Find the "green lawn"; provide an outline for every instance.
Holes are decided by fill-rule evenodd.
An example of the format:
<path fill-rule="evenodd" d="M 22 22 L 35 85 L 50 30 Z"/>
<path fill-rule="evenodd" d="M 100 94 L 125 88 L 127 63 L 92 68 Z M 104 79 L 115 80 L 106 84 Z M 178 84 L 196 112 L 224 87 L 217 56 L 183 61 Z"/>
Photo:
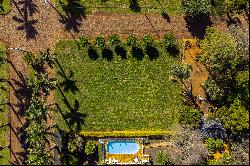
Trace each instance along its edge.
<path fill-rule="evenodd" d="M 148 12 L 152 13 L 156 13 L 160 14 L 163 10 L 168 14 L 178 14 L 176 15 L 183 13 L 183 12 L 181 8 L 181 0 L 136 0 L 134 1 L 138 3 L 131 4 L 129 0 L 80 0 L 81 4 L 86 8 L 87 15 L 88 14 L 95 11 L 96 12 L 102 11 L 103 12 L 124 13 L 135 13 L 141 11 L 139 12 L 146 13 Z M 59 0 L 55 0 L 57 1 L 57 8 L 61 11 L 63 10 L 59 4 Z M 67 2 L 67 0 L 61 0 L 61 2 Z M 135 11 L 131 10 L 132 7 Z"/>
<path fill-rule="evenodd" d="M 10 0 L 0 0 L 0 15 L 3 14 L 7 14 L 11 9 L 11 7 Z"/>
<path fill-rule="evenodd" d="M 65 99 L 59 90 L 56 91 L 56 100 L 64 116 L 73 123 L 77 121 L 82 122 L 81 130 L 90 131 L 103 131 L 126 130 L 153 130 L 157 129 L 162 130 L 175 128 L 178 122 L 178 113 L 182 105 L 179 95 L 181 93 L 182 85 L 178 83 L 169 82 L 169 70 L 170 66 L 175 60 L 157 43 L 157 48 L 159 52 L 159 57 L 151 61 L 147 55 L 140 61 L 135 58 L 129 53 L 126 60 L 114 54 L 111 62 L 99 56 L 97 60 L 91 60 L 86 50 L 79 50 L 75 41 L 60 41 L 56 47 L 57 59 L 68 78 L 67 82 L 62 75 L 62 70 L 57 66 L 57 78 L 63 92 Z M 57 115 L 58 123 L 63 129 L 68 129 L 67 125 L 60 114 Z M 76 108 L 85 118 L 81 119 L 79 115 L 70 113 L 69 104 L 73 109 Z M 76 87 L 73 86 L 74 80 Z M 75 89 L 75 93 L 71 92 Z M 61 83 L 65 80 L 64 84 Z"/>
<path fill-rule="evenodd" d="M 6 127 L 0 128 L 0 147 L 4 146 L 9 144 L 9 130 L 8 126 L 4 126 Z M 7 101 L 8 97 L 8 87 L 6 83 L 1 83 L 0 81 L 0 103 L 3 103 Z M 4 124 L 8 123 L 8 109 L 6 105 L 2 105 L 4 106 L 0 106 L 1 107 L 0 112 L 0 126 Z M 0 152 L 0 164 L 3 165 L 7 165 L 9 164 L 9 160 L 10 152 L 8 148 L 1 151 Z M 1 66 L 0 67 L 0 79 L 7 79 L 8 77 L 8 66 L 9 65 L 5 64 Z M 5 49 L 4 45 L 0 42 L 0 50 L 4 50 Z"/>

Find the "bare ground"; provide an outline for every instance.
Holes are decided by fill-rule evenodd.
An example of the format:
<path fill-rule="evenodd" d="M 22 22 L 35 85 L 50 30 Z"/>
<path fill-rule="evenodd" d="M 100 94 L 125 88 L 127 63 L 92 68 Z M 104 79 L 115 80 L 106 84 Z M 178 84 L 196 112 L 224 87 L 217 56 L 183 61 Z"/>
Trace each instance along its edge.
<path fill-rule="evenodd" d="M 79 26 L 75 26 L 75 31 L 70 32 L 65 30 L 65 24 L 62 24 L 59 20 L 60 18 L 57 12 L 52 6 L 54 6 L 54 0 L 50 0 L 51 5 L 46 4 L 41 0 L 33 0 L 36 11 L 32 13 L 26 10 L 27 12 L 22 11 L 22 5 L 16 0 L 12 0 L 12 8 L 11 12 L 4 16 L 0 16 L 0 39 L 5 41 L 9 47 L 14 47 L 36 52 L 43 51 L 48 48 L 53 50 L 56 42 L 61 39 L 71 39 L 86 35 L 92 38 L 98 35 L 102 35 L 105 37 L 115 33 L 120 34 L 123 39 L 130 34 L 134 34 L 139 37 L 149 33 L 158 39 L 167 32 L 173 32 L 179 39 L 184 38 L 191 38 L 192 34 L 188 30 L 183 16 L 170 16 L 170 22 L 159 15 L 147 14 L 129 14 L 125 15 L 109 13 L 95 13 L 84 18 L 75 20 Z M 26 77 L 28 72 L 28 68 L 24 61 L 20 52 L 10 50 L 9 57 L 13 65 L 10 66 L 10 70 L 9 79 L 11 83 L 10 98 L 11 108 L 10 106 L 11 128 L 11 164 L 22 164 L 24 160 L 25 146 L 22 137 L 23 131 L 25 127 L 25 120 L 23 116 L 23 112 L 25 103 L 25 87 L 23 90 L 23 85 L 25 85 L 25 81 L 22 77 Z M 214 27 L 224 30 L 227 28 L 227 23 L 225 18 L 219 18 L 215 17 L 211 19 Z M 249 24 L 242 20 L 243 24 Z M 20 95 L 16 94 L 17 89 Z M 51 101 L 54 101 L 53 97 L 51 97 Z"/>

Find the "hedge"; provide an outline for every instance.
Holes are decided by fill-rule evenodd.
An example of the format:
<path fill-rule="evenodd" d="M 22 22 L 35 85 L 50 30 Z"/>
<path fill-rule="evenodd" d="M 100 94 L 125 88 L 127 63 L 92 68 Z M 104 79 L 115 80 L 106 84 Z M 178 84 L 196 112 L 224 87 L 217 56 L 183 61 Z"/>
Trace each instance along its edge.
<path fill-rule="evenodd" d="M 99 138 L 108 137 L 141 137 L 158 136 L 169 136 L 174 134 L 175 133 L 174 131 L 164 130 L 155 130 L 153 131 L 104 131 L 106 132 L 98 131 L 84 131 L 80 132 L 80 136 L 81 135 L 85 137 L 95 137 Z"/>

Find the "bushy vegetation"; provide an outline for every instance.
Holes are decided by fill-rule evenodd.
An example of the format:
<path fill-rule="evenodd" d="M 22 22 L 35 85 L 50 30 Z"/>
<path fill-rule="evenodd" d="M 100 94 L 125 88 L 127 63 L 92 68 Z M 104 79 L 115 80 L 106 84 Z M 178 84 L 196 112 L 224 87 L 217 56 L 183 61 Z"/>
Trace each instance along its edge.
<path fill-rule="evenodd" d="M 182 7 L 184 10 L 186 14 L 187 15 L 193 17 L 195 17 L 205 15 L 209 15 L 209 14 L 211 11 L 212 6 L 211 5 L 211 1 L 207 0 L 182 0 Z"/>
<path fill-rule="evenodd" d="M 61 158 L 62 165 L 82 165 L 84 156 L 84 148 L 85 142 L 82 137 L 78 135 L 73 133 L 65 132 L 62 136 L 62 145 L 63 143 L 62 151 L 63 149 L 62 160 Z"/>
<path fill-rule="evenodd" d="M 249 6 L 249 1 L 247 0 L 229 0 L 227 6 L 229 11 L 233 13 L 239 13 L 246 12 L 247 8 L 248 4 Z"/>
<path fill-rule="evenodd" d="M 205 82 L 204 87 L 208 95 L 213 102 L 218 105 L 219 108 L 214 112 L 214 117 L 223 124 L 226 129 L 232 134 L 242 134 L 246 132 L 249 128 L 249 108 L 248 104 L 249 98 L 248 84 L 249 80 L 249 74 L 248 64 L 249 60 L 248 49 L 249 44 L 248 37 L 248 32 L 244 32 L 240 27 L 231 27 L 229 33 L 223 32 L 210 28 L 207 31 L 205 39 L 201 42 L 201 46 L 203 50 L 200 60 L 207 68 L 210 74 L 210 78 Z"/>
<path fill-rule="evenodd" d="M 175 79 L 180 80 L 183 84 L 184 82 L 184 81 L 190 77 L 191 71 L 192 69 L 190 65 L 179 63 L 175 63 L 177 64 L 172 64 L 171 67 L 170 73 Z"/>
<path fill-rule="evenodd" d="M 239 102 L 241 101 L 235 100 L 233 104 L 228 108 L 226 106 L 222 106 L 224 107 L 218 109 L 215 113 L 215 117 L 224 124 L 224 127 L 229 130 L 234 134 L 238 134 L 239 135 L 244 133 L 248 128 L 249 130 L 249 113 L 244 106 Z"/>
<path fill-rule="evenodd" d="M 50 112 L 53 109 L 45 104 L 50 91 L 54 89 L 54 84 L 52 80 L 48 76 L 46 73 L 45 65 L 49 66 L 53 64 L 53 59 L 48 49 L 47 51 L 41 53 L 37 55 L 30 52 L 25 52 L 24 58 L 27 64 L 29 64 L 33 70 L 30 74 L 31 75 L 27 82 L 27 96 L 26 96 L 29 100 L 25 113 L 25 117 L 28 123 L 28 127 L 25 128 L 26 134 L 26 142 L 28 146 L 27 163 L 29 165 L 52 165 L 53 161 L 52 157 L 48 148 L 46 148 L 47 144 L 52 138 L 52 134 L 50 131 L 51 126 L 47 126 L 47 120 Z"/>
<path fill-rule="evenodd" d="M 96 149 L 96 145 L 95 142 L 91 141 L 87 141 L 85 145 L 85 154 L 88 156 L 92 155 L 92 153 L 93 155 Z"/>
<path fill-rule="evenodd" d="M 181 101 L 179 97 L 182 87 L 179 83 L 174 84 L 168 80 L 170 65 L 176 61 L 166 51 L 162 45 L 162 41 L 154 41 L 153 47 L 157 51 L 159 55 L 155 56 L 149 53 L 143 47 L 143 41 L 130 36 L 128 40 L 129 47 L 122 42 L 118 45 L 123 48 L 125 53 L 125 59 L 116 53 L 107 42 L 105 48 L 111 51 L 106 55 L 102 52 L 96 50 L 104 45 L 103 40 L 100 38 L 99 46 L 92 45 L 93 52 L 89 52 L 85 47 L 79 50 L 76 44 L 72 41 L 62 41 L 57 44 L 56 52 L 58 62 L 62 68 L 57 67 L 57 78 L 62 91 L 57 91 L 56 95 L 59 106 L 64 115 L 70 114 L 70 108 L 80 114 L 77 122 L 82 130 L 129 130 L 168 129 L 174 126 L 178 121 L 178 112 L 182 106 Z M 68 128 L 64 122 L 63 118 L 59 116 L 60 122 L 64 128 Z M 91 58 L 94 51 L 95 53 L 96 59 Z M 110 59 L 104 58 L 108 56 L 113 57 Z M 89 42 L 93 44 L 98 42 Z M 66 82 L 72 82 L 68 85 Z M 78 107 L 74 106 L 76 102 Z M 150 58 L 150 55 L 155 58 Z"/>
<path fill-rule="evenodd" d="M 210 28 L 208 28 L 205 39 L 201 43 L 201 48 L 204 50 L 200 59 L 202 63 L 206 66 L 210 74 L 210 78 L 207 83 L 205 83 L 204 87 L 211 98 L 211 99 L 220 102 L 224 102 L 227 96 L 229 101 L 230 95 L 225 94 L 234 94 L 235 90 L 235 79 L 238 72 L 246 70 L 246 66 L 242 66 L 242 61 L 245 65 L 244 59 L 240 58 L 240 54 L 238 54 L 236 46 L 238 46 L 234 39 L 227 33 L 223 32 Z"/>
<path fill-rule="evenodd" d="M 174 35 L 175 34 L 169 33 L 168 33 L 164 35 L 164 45 L 166 50 L 173 56 L 178 57 L 178 56 L 180 53 L 178 42 Z"/>
<path fill-rule="evenodd" d="M 217 151 L 222 151 L 224 148 L 224 144 L 223 140 L 219 139 L 210 138 L 206 139 L 205 143 L 208 149 L 209 153 L 213 153 Z"/>
<path fill-rule="evenodd" d="M 162 151 L 160 151 L 157 155 L 157 164 L 160 165 L 172 165 L 172 163 L 171 163 L 167 154 L 168 153 L 166 153 Z"/>
<path fill-rule="evenodd" d="M 179 121 L 181 124 L 188 125 L 191 127 L 195 128 L 199 128 L 201 124 L 202 120 L 201 121 L 202 114 L 201 110 L 199 110 L 192 108 L 186 107 L 182 109 L 181 108 Z"/>
<path fill-rule="evenodd" d="M 211 14 L 214 15 L 220 15 L 240 13 L 244 13 L 247 15 L 249 15 L 249 4 L 248 0 L 211 0 L 213 1 L 205 0 L 182 0 L 181 3 L 182 8 L 185 12 L 187 16 L 196 17 L 198 17 Z"/>

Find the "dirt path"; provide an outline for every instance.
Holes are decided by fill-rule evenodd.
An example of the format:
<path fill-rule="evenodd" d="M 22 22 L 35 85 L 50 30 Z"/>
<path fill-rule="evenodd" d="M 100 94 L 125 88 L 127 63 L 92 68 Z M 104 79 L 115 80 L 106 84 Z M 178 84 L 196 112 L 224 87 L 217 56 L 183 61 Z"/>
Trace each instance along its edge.
<path fill-rule="evenodd" d="M 49 0 L 52 5 L 45 4 L 43 0 L 33 0 L 33 5 L 31 4 L 35 8 L 34 12 L 29 12 L 29 10 L 22 10 L 23 5 L 17 0 L 12 0 L 12 9 L 10 13 L 4 16 L 0 16 L 0 38 L 10 44 L 9 47 L 14 47 L 36 52 L 43 51 L 48 48 L 53 49 L 56 42 L 60 39 L 77 38 L 83 35 L 86 35 L 92 38 L 98 35 L 108 36 L 113 33 L 120 34 L 123 38 L 133 33 L 137 36 L 141 36 L 146 34 L 150 34 L 156 37 L 160 37 L 167 32 L 173 32 L 179 39 L 192 37 L 187 28 L 183 16 L 170 16 L 170 21 L 163 19 L 160 15 L 146 14 L 130 14 L 126 15 L 107 13 L 95 13 L 78 22 L 79 26 L 75 27 L 78 33 L 65 31 L 65 26 L 59 20 L 59 15 L 52 6 L 54 6 L 54 0 Z M 9 78 L 11 85 L 10 96 L 11 108 L 10 106 L 11 118 L 11 163 L 16 164 L 22 164 L 24 160 L 25 147 L 24 140 L 22 135 L 25 128 L 25 120 L 23 117 L 23 113 L 25 102 L 25 78 L 28 72 L 28 67 L 24 62 L 21 53 L 16 51 L 10 51 L 10 58 L 11 62 Z M 212 22 L 214 22 L 214 26 L 220 29 L 226 29 L 227 27 L 226 20 L 221 20 L 217 18 L 212 18 Z M 23 26 L 25 21 L 27 26 Z"/>
<path fill-rule="evenodd" d="M 184 38 L 183 43 L 190 42 L 190 48 L 185 49 L 184 52 L 182 59 L 183 63 L 184 63 L 188 64 L 192 66 L 192 70 L 189 83 L 187 82 L 186 84 L 191 88 L 192 94 L 194 97 L 198 97 L 199 96 L 205 100 L 206 99 L 206 95 L 204 89 L 203 90 L 202 85 L 208 78 L 209 74 L 207 70 L 204 65 L 203 65 L 197 61 L 197 57 L 201 52 L 202 50 L 198 47 L 197 42 L 197 40 L 193 39 L 185 39 Z M 202 101 L 196 100 L 196 104 L 200 107 L 201 110 L 203 110 L 205 116 L 207 116 L 208 112 L 208 107 L 209 105 L 204 101 Z"/>

